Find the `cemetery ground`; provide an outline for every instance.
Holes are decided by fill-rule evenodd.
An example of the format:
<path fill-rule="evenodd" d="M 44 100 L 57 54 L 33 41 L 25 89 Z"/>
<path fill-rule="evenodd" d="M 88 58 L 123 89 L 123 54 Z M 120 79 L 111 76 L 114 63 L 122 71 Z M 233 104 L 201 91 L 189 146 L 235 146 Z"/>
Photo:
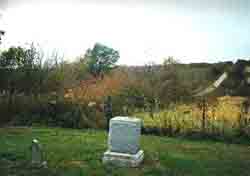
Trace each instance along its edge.
<path fill-rule="evenodd" d="M 145 158 L 142 164 L 137 168 L 120 168 L 102 165 L 102 157 L 107 148 L 107 133 L 99 130 L 82 130 L 55 128 L 42 128 L 34 127 L 32 128 L 0 128 L 0 176 L 14 175 L 19 176 L 40 176 L 44 175 L 48 176 L 57 175 L 63 176 L 104 175 L 129 175 L 133 176 L 152 175 L 160 176 L 167 175 L 177 175 L 208 176 L 225 175 L 230 176 L 237 175 L 245 176 L 249 175 L 250 155 L 250 149 L 247 141 L 237 144 L 233 144 L 204 140 L 191 140 L 180 138 L 175 138 L 151 136 L 147 136 L 143 135 L 141 139 L 141 147 L 145 152 Z M 42 145 L 45 156 L 44 158 L 48 164 L 48 168 L 39 168 L 30 165 L 31 155 L 30 147 L 33 138 L 38 139 Z"/>

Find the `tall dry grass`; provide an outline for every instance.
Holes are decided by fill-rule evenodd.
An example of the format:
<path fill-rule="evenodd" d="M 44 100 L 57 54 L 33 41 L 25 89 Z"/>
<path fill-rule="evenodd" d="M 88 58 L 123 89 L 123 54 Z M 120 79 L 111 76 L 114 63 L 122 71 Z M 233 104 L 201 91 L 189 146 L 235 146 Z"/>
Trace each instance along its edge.
<path fill-rule="evenodd" d="M 249 119 L 250 115 L 243 112 L 243 102 L 247 99 L 242 97 L 232 97 L 226 96 L 224 97 L 218 97 L 215 101 L 207 103 L 205 122 L 205 133 L 208 134 L 218 135 L 225 136 L 231 136 L 237 134 L 238 131 L 242 131 L 249 123 Z M 162 110 L 154 114 L 153 119 L 149 112 L 143 112 L 135 113 L 134 116 L 142 119 L 145 128 L 152 128 L 167 129 L 168 132 L 173 133 L 182 133 L 184 134 L 196 132 L 204 132 L 202 128 L 202 109 L 195 103 L 190 104 L 171 105 L 168 109 Z"/>

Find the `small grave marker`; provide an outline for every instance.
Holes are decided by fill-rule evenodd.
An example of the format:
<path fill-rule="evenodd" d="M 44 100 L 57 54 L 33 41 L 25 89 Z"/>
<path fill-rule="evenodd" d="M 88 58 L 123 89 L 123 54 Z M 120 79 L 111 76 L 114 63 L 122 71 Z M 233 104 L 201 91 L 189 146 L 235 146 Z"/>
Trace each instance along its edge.
<path fill-rule="evenodd" d="M 32 164 L 37 165 L 46 166 L 46 163 L 47 162 L 43 161 L 43 153 L 41 145 L 37 139 L 33 139 L 32 142 L 31 150 L 32 154 Z"/>

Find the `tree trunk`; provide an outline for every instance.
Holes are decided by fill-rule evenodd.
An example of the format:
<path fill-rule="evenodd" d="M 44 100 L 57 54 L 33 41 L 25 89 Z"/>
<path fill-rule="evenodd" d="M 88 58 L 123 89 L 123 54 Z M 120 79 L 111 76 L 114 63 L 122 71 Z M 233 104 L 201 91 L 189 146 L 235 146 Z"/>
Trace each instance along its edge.
<path fill-rule="evenodd" d="M 11 119 L 11 118 L 13 111 L 13 107 L 12 109 L 13 105 L 13 98 L 15 89 L 13 88 L 14 87 L 10 88 L 8 95 L 8 106 L 7 104 L 8 110 L 8 114 L 7 112 L 8 116 L 7 118 L 6 121 Z"/>

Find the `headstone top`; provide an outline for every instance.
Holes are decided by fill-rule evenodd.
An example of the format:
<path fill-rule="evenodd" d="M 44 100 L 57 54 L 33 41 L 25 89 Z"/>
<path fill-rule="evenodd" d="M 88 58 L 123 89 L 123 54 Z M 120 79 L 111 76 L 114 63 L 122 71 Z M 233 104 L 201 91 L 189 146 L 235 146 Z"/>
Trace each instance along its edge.
<path fill-rule="evenodd" d="M 141 119 L 124 116 L 118 116 L 111 119 L 112 123 L 114 121 L 123 121 L 128 122 L 141 123 Z"/>
<path fill-rule="evenodd" d="M 140 119 L 127 117 L 117 116 L 119 117 L 112 118 L 110 122 L 109 141 L 108 139 L 109 146 L 109 150 L 112 152 L 127 153 L 134 154 L 138 152 L 139 150 L 139 141 L 141 130 L 141 121 Z"/>
<path fill-rule="evenodd" d="M 39 143 L 37 139 L 33 139 L 32 142 L 38 144 Z"/>

